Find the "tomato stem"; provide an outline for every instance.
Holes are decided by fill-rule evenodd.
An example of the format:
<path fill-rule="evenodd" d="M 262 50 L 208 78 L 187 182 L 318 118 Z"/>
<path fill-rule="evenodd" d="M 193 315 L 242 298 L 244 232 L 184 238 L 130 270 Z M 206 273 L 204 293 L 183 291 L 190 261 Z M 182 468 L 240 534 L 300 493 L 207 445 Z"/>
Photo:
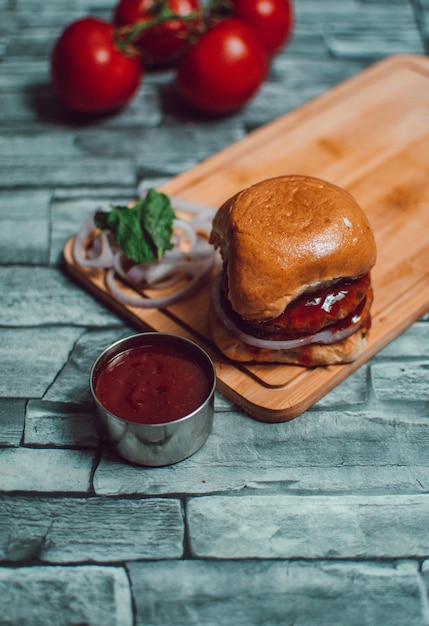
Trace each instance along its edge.
<path fill-rule="evenodd" d="M 206 7 L 207 14 L 211 21 L 217 21 L 221 19 L 229 17 L 233 14 L 234 10 L 234 4 L 232 0 L 209 0 Z"/>
<path fill-rule="evenodd" d="M 122 52 L 130 54 L 136 54 L 137 52 L 134 45 L 135 41 L 140 37 L 141 33 L 164 22 L 174 20 L 187 21 L 191 22 L 196 21 L 199 16 L 199 11 L 194 11 L 185 15 L 181 15 L 173 12 L 167 7 L 168 0 L 161 0 L 152 10 L 154 16 L 150 19 L 139 21 L 133 24 L 123 26 L 116 28 L 114 33 L 115 43 Z"/>

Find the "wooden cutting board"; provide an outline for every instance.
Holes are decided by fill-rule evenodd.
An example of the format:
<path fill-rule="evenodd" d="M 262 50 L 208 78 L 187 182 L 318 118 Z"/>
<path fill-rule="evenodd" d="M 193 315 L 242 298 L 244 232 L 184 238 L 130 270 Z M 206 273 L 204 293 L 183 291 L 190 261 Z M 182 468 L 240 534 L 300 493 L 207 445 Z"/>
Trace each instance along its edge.
<path fill-rule="evenodd" d="M 307 369 L 288 365 L 237 365 L 221 356 L 210 342 L 207 332 L 207 316 L 210 303 L 210 284 L 191 299 L 166 311 L 146 310 L 123 306 L 111 297 L 104 284 L 104 271 L 84 270 L 73 261 L 71 238 L 64 248 L 65 261 L 70 272 L 97 297 L 138 328 L 169 332 L 185 336 L 199 343 L 210 353 L 216 365 L 219 390 L 255 419 L 271 422 L 285 421 L 299 415 L 401 333 L 429 309 L 429 58 L 417 56 L 397 56 L 383 60 L 310 102 L 259 129 L 190 170 L 170 180 L 162 189 L 168 194 L 210 205 L 216 206 L 241 189 L 266 178 L 286 174 L 306 174 L 320 177 L 348 189 L 366 211 L 375 234 L 378 251 L 377 263 L 372 273 L 375 296 L 372 311 L 373 323 L 365 353 L 352 364 Z"/>

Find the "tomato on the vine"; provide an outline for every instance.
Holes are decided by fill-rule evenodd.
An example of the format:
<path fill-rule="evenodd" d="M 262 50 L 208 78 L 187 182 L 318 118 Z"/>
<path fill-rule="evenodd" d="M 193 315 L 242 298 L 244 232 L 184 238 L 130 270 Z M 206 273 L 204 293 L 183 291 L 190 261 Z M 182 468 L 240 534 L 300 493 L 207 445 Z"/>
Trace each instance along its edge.
<path fill-rule="evenodd" d="M 292 0 L 220 0 L 223 6 L 229 8 L 228 13 L 252 26 L 258 34 L 262 43 L 270 56 L 273 56 L 281 50 L 287 42 L 292 32 L 294 21 L 294 13 Z M 213 5 L 216 7 L 216 0 Z"/>
<path fill-rule="evenodd" d="M 231 113 L 246 104 L 256 93 L 266 76 L 268 68 L 267 54 L 253 29 L 245 23 L 233 18 L 229 18 L 219 22 L 205 33 L 187 52 L 179 65 L 176 80 L 178 90 L 184 99 L 198 110 L 213 115 L 223 115 Z"/>
<path fill-rule="evenodd" d="M 114 22 L 116 26 L 122 27 L 147 24 L 147 28 L 141 30 L 134 42 L 142 54 L 144 65 L 148 67 L 165 67 L 174 65 L 183 54 L 189 45 L 191 36 L 200 31 L 202 22 L 202 14 L 199 0 L 119 0 L 114 11 Z M 166 15 L 161 23 L 155 23 L 158 17 Z M 183 16 L 183 20 L 176 17 L 168 18 L 168 14 L 179 16 Z"/>
<path fill-rule="evenodd" d="M 94 17 L 86 17 L 77 20 L 67 26 L 58 39 L 53 49 L 51 59 L 51 78 L 53 87 L 60 100 L 70 108 L 82 113 L 106 113 L 115 111 L 129 102 L 138 89 L 142 76 L 141 62 L 138 56 L 126 50 L 122 51 L 114 35 L 114 25 Z"/>

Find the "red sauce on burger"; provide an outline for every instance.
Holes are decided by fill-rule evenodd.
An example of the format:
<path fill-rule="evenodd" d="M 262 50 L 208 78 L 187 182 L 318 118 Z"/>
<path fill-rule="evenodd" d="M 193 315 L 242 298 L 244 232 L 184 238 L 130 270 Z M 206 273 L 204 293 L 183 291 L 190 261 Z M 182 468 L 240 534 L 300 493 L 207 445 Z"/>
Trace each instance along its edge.
<path fill-rule="evenodd" d="M 329 287 L 311 294 L 307 293 L 298 298 L 288 306 L 283 314 L 269 323 L 273 331 L 282 332 L 291 336 L 302 334 L 308 334 L 317 332 L 325 327 L 336 323 L 352 314 L 356 310 L 366 297 L 371 282 L 369 272 L 356 280 L 343 280 Z"/>

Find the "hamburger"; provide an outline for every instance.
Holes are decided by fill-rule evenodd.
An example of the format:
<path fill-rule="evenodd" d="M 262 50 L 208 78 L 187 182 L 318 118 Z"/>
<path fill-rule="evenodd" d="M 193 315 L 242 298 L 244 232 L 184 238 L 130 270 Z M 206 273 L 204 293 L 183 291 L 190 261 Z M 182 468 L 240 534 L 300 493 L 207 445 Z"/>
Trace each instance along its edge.
<path fill-rule="evenodd" d="M 209 322 L 211 338 L 223 354 L 234 361 L 296 364 L 308 367 L 353 362 L 363 351 L 371 322 L 370 308 L 373 300 L 370 271 L 376 260 L 376 247 L 373 233 L 364 212 L 348 192 L 324 180 L 302 175 L 291 175 L 267 179 L 242 190 L 224 203 L 215 215 L 209 240 L 222 256 L 222 268 L 213 285 Z"/>

